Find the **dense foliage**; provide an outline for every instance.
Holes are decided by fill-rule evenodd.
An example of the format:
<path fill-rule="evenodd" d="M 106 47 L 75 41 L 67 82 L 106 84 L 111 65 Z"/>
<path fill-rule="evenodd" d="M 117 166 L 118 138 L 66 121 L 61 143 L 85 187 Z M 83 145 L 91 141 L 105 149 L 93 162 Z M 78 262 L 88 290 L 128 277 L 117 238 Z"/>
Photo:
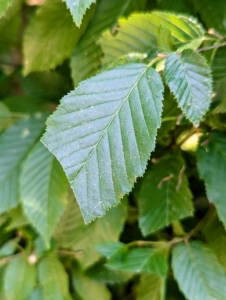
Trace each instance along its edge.
<path fill-rule="evenodd" d="M 0 300 L 108 300 L 112 299 L 163 300 L 199 300 L 226 300 L 226 87 L 226 11 L 225 0 L 113 0 L 0 0 L 0 265 Z"/>

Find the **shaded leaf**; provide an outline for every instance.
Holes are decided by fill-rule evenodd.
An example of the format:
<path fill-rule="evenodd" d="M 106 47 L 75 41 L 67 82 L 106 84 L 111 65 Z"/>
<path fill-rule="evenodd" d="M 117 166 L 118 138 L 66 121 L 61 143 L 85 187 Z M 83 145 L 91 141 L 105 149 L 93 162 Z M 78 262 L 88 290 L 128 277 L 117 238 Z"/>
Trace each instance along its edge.
<path fill-rule="evenodd" d="M 44 121 L 45 121 L 46 116 L 39 113 L 35 115 L 21 120 L 16 123 L 0 135 L 0 171 L 1 169 L 0 178 L 0 197 L 1 201 L 0 206 L 0 212 L 3 212 L 15 207 L 18 205 L 18 173 L 20 164 L 22 160 L 26 155 L 32 146 L 38 138 L 43 130 L 45 125 Z"/>
<path fill-rule="evenodd" d="M 145 275 L 141 275 L 140 280 L 137 291 L 137 300 L 164 300 L 165 298 L 165 278 L 154 274 L 143 274 Z"/>
<path fill-rule="evenodd" d="M 95 245 L 95 249 L 99 250 L 97 251 L 99 252 L 104 256 L 109 259 L 111 256 L 121 248 L 122 248 L 123 244 L 124 243 L 118 242 L 106 242 L 108 243 L 99 244 Z"/>
<path fill-rule="evenodd" d="M 211 68 L 214 81 L 217 82 L 221 79 L 226 76 L 226 51 L 225 47 L 220 47 L 222 48 L 217 49 L 212 61 L 211 62 Z"/>
<path fill-rule="evenodd" d="M 110 257 L 109 262 L 108 260 L 107 266 L 115 269 L 122 270 L 132 271 L 137 273 L 144 272 L 153 273 L 162 276 L 166 276 L 168 268 L 166 256 L 162 249 L 140 248 L 129 249 L 127 246 L 123 246 L 123 247 Z"/>
<path fill-rule="evenodd" d="M 174 155 L 168 155 L 155 164 L 154 164 L 152 168 L 146 172 L 142 180 L 140 190 L 137 196 L 139 208 L 139 224 L 143 235 L 147 235 L 155 231 L 168 225 L 174 221 L 189 216 L 193 215 L 192 195 L 189 188 L 187 179 L 184 173 L 185 167 L 185 163 L 179 153 L 175 153 Z"/>
<path fill-rule="evenodd" d="M 99 282 L 96 282 L 85 276 L 76 272 L 74 272 L 72 281 L 74 289 L 75 289 L 77 294 L 79 295 L 81 300 L 89 300 L 98 299 L 105 300 L 109 300 L 111 299 L 111 295 L 109 290 L 108 290 L 106 286 Z"/>
<path fill-rule="evenodd" d="M 42 139 L 43 142 L 57 158 L 63 166 L 81 209 L 85 222 L 89 222 L 104 215 L 107 209 L 118 204 L 123 195 L 129 193 L 137 177 L 143 174 L 151 151 L 154 149 L 157 129 L 160 125 L 163 85 L 159 74 L 153 69 L 141 64 L 128 64 L 98 75 L 86 81 L 82 82 L 80 86 L 68 95 L 64 97 L 56 112 L 47 120 L 47 130 Z M 58 142 L 60 138 L 62 145 L 59 149 Z"/>
<path fill-rule="evenodd" d="M 33 71 L 45 71 L 53 68 L 62 63 L 65 59 L 69 57 L 74 47 L 85 30 L 89 20 L 89 14 L 85 19 L 81 28 L 79 30 L 74 24 L 69 11 L 67 9 L 65 4 L 60 0 L 47 0 L 38 9 L 35 15 L 31 20 L 30 24 L 27 27 L 24 36 L 23 46 L 24 58 L 24 75 L 26 75 Z M 34 34 L 36 38 L 34 40 Z"/>
<path fill-rule="evenodd" d="M 69 287 L 68 277 L 63 267 L 63 266 L 54 254 L 50 254 L 52 255 L 47 256 L 42 259 L 38 265 L 38 274 L 39 280 L 42 290 L 43 300 L 67 300 L 71 299 L 69 293 L 68 289 Z"/>
<path fill-rule="evenodd" d="M 27 298 L 31 293 L 34 287 L 36 278 L 36 270 L 34 265 L 29 264 L 26 257 L 22 256 L 21 256 L 12 260 L 8 265 L 5 272 L 4 281 L 4 289 L 5 293 L 8 298 L 6 299 L 15 300 L 23 300 Z M 19 275 L 18 277 L 18 273 L 19 271 Z"/>
<path fill-rule="evenodd" d="M 86 11 L 90 6 L 91 4 L 96 2 L 96 0 L 63 0 L 66 4 L 70 11 L 73 17 L 73 19 L 75 23 L 79 28 L 82 23 L 82 20 L 84 15 Z"/>
<path fill-rule="evenodd" d="M 212 82 L 210 74 L 210 70 L 206 63 L 205 58 L 199 54 L 190 49 L 182 51 L 181 55 L 173 54 L 169 56 L 166 60 L 164 73 L 166 82 L 170 89 L 173 93 L 179 105 L 186 116 L 194 125 L 198 125 L 201 119 L 208 109 L 210 104 L 211 99 L 212 87 Z"/>
<path fill-rule="evenodd" d="M 9 123 L 9 121 L 11 117 L 11 113 L 7 106 L 4 103 L 0 102 L 0 132 L 6 128 Z"/>
<path fill-rule="evenodd" d="M 17 244 L 19 240 L 19 238 L 16 238 L 12 239 L 8 241 L 2 246 L 1 245 L 0 252 L 0 257 L 4 257 L 12 255 L 15 251 L 17 247 Z"/>
<path fill-rule="evenodd" d="M 123 19 L 119 20 L 119 29 L 117 30 L 117 34 L 112 35 L 111 32 L 106 31 L 98 41 L 104 53 L 104 56 L 102 60 L 103 64 L 107 64 L 122 56 L 132 52 L 150 53 L 150 51 L 154 51 L 157 55 L 158 43 L 157 45 L 158 30 L 161 25 L 169 30 L 172 36 L 176 48 L 184 47 L 186 45 L 192 43 L 195 50 L 199 45 L 204 33 L 203 29 L 196 19 L 181 15 L 177 15 L 156 11 L 152 13 L 138 14 L 133 14 L 127 19 Z M 188 47 L 192 48 L 192 44 Z M 196 40 L 197 45 L 194 44 Z"/>
<path fill-rule="evenodd" d="M 131 0 L 122 1 L 120 0 L 108 1 L 102 0 L 97 3 L 97 7 L 94 15 L 84 34 L 78 44 L 75 48 L 72 54 L 71 61 L 72 78 L 75 86 L 76 86 L 83 80 L 96 74 L 101 64 L 102 51 L 100 47 L 96 42 L 100 36 L 103 31 L 115 25 L 119 16 L 123 14 Z"/>
<path fill-rule="evenodd" d="M 201 179 L 203 179 L 205 184 L 208 200 L 213 203 L 216 207 L 219 217 L 226 227 L 226 208 L 225 204 L 226 186 L 225 182 L 226 174 L 226 138 L 225 134 L 217 132 L 210 133 L 209 143 L 203 147 L 200 147 L 197 152 L 197 163 L 198 169 Z"/>
<path fill-rule="evenodd" d="M 224 299 L 226 292 L 226 278 L 224 272 L 217 259 L 210 249 L 206 247 L 200 242 L 193 242 L 187 245 L 181 244 L 177 246 L 173 249 L 173 254 L 172 263 L 174 275 L 178 283 L 180 288 L 188 300 L 192 300 L 197 299 L 201 300 Z"/>
<path fill-rule="evenodd" d="M 25 213 L 31 223 L 41 234 L 47 243 L 48 243 L 52 233 L 66 206 L 68 186 L 68 182 L 61 166 L 54 156 L 45 148 L 41 142 L 37 142 L 27 157 L 22 167 L 20 182 L 21 201 Z"/>

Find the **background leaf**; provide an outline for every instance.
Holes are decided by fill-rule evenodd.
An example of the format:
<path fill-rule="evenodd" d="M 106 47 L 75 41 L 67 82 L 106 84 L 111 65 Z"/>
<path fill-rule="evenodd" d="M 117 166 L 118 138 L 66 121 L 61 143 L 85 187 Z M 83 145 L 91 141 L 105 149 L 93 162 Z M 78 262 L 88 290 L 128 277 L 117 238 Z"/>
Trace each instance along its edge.
<path fill-rule="evenodd" d="M 102 217 L 107 209 L 118 204 L 123 195 L 129 193 L 137 176 L 141 176 L 145 169 L 150 153 L 154 148 L 157 129 L 160 125 L 163 85 L 160 77 L 156 71 L 141 64 L 129 64 L 98 75 L 84 82 L 76 89 L 63 99 L 57 110 L 47 121 L 47 131 L 42 139 L 45 144 L 61 163 L 66 173 L 82 212 L 84 220 L 88 223 L 98 217 Z M 62 147 L 58 147 L 58 139 L 61 139 Z M 130 77 L 129 82 L 126 77 Z M 142 139 L 137 138 L 142 135 Z"/>
<path fill-rule="evenodd" d="M 45 125 L 44 121 L 46 116 L 39 113 L 35 115 L 19 121 L 12 126 L 7 130 L 3 132 L 0 136 L 0 167 L 1 171 L 0 176 L 0 196 L 1 200 L 0 207 L 0 212 L 6 211 L 18 205 L 18 175 L 19 169 L 21 162 L 24 158 L 40 135 L 43 130 Z"/>
<path fill-rule="evenodd" d="M 31 223 L 42 235 L 47 243 L 48 243 L 56 225 L 66 206 L 68 186 L 68 182 L 60 164 L 50 152 L 45 148 L 41 142 L 38 142 L 29 154 L 24 163 L 22 168 L 20 189 L 21 191 L 21 201 L 25 213 Z"/>
<path fill-rule="evenodd" d="M 224 196 L 226 193 L 225 177 L 226 175 L 226 138 L 225 134 L 217 132 L 210 133 L 209 142 L 206 146 L 198 148 L 197 155 L 197 163 L 198 169 L 201 179 L 203 179 L 205 184 L 208 200 L 213 203 L 216 207 L 219 217 L 226 227 L 226 210 Z"/>
<path fill-rule="evenodd" d="M 193 242 L 187 245 L 181 244 L 174 248 L 173 251 L 172 263 L 174 275 L 178 283 L 180 288 L 188 300 L 193 300 L 196 298 L 200 300 L 223 299 L 226 292 L 226 278 L 224 272 L 217 259 L 210 249 L 206 247 L 200 242 Z"/>
<path fill-rule="evenodd" d="M 24 75 L 28 75 L 31 71 L 45 71 L 53 68 L 62 63 L 65 59 L 69 57 L 74 47 L 85 30 L 90 18 L 88 14 L 80 29 L 76 28 L 71 17 L 70 13 L 67 9 L 65 4 L 60 0 L 47 0 L 37 11 L 35 17 L 33 17 L 25 32 L 23 44 L 24 58 Z M 36 37 L 34 40 L 34 33 Z"/>
<path fill-rule="evenodd" d="M 12 0 L 0 0 L 0 17 L 2 17 L 6 12 L 10 5 L 12 5 Z"/>
<path fill-rule="evenodd" d="M 166 82 L 169 87 L 171 91 L 175 96 L 179 105 L 186 116 L 194 125 L 198 125 L 202 117 L 208 109 L 210 104 L 212 89 L 212 82 L 209 68 L 206 63 L 205 59 L 199 54 L 189 49 L 183 51 L 181 55 L 173 54 L 169 56 L 166 60 L 164 74 Z"/>
<path fill-rule="evenodd" d="M 165 157 L 155 164 L 153 166 L 150 170 L 148 170 L 142 180 L 140 189 L 137 196 L 139 208 L 139 224 L 143 235 L 147 235 L 163 227 L 168 225 L 172 222 L 179 219 L 190 216 L 192 215 L 193 207 L 191 200 L 192 200 L 192 195 L 188 186 L 186 175 L 184 173 L 185 167 L 185 163 L 179 153 L 175 153 L 174 155 L 170 155 Z"/>
<path fill-rule="evenodd" d="M 137 293 L 137 300 L 164 300 L 165 298 L 165 278 L 154 274 L 145 274 L 141 275 Z"/>
<path fill-rule="evenodd" d="M 31 293 L 33 288 L 34 288 L 36 277 L 36 270 L 34 266 L 34 265 L 29 264 L 26 257 L 22 256 L 21 256 L 12 260 L 7 267 L 5 272 L 4 281 L 4 290 L 9 300 L 23 300 L 27 298 Z M 19 270 L 20 276 L 18 273 Z"/>
<path fill-rule="evenodd" d="M 68 288 L 69 288 L 68 277 L 63 267 L 63 266 L 54 254 L 52 254 L 43 258 L 40 262 L 38 266 L 38 275 L 40 284 L 42 289 L 43 299 L 44 300 L 68 300 L 72 298 L 70 298 Z"/>

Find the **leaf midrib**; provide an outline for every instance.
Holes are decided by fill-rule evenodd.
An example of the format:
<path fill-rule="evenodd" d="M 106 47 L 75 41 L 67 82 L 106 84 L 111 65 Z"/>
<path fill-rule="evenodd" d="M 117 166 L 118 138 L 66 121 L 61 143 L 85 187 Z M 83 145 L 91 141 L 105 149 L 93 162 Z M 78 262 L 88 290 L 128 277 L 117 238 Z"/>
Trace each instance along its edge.
<path fill-rule="evenodd" d="M 87 163 L 94 152 L 101 141 L 108 130 L 108 129 L 111 125 L 115 118 L 118 114 L 121 108 L 128 99 L 131 94 L 135 88 L 138 84 L 138 83 L 141 79 L 147 70 L 148 70 L 149 66 L 146 65 L 144 69 L 141 73 L 141 74 L 138 78 L 134 84 L 131 89 L 125 97 L 123 101 L 122 102 L 119 107 L 114 114 L 106 127 L 103 131 L 103 132 L 91 151 L 83 165 L 77 174 L 74 180 L 71 181 L 72 185 L 75 182 L 80 174 L 86 166 Z"/>

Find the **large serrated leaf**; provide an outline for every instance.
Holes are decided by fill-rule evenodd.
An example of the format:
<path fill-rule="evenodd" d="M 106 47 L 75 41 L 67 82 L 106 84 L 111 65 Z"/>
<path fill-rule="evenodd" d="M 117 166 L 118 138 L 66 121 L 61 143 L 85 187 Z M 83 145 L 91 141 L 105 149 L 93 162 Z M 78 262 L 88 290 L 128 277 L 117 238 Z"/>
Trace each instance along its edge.
<path fill-rule="evenodd" d="M 117 30 L 117 34 L 112 35 L 112 33 L 108 31 L 102 34 L 102 36 L 98 41 L 104 53 L 102 61 L 105 64 L 110 63 L 118 58 L 131 52 L 146 52 L 148 53 L 152 50 L 157 51 L 158 47 L 157 38 L 158 34 L 158 30 L 161 25 L 168 29 L 172 36 L 173 41 L 177 48 L 183 47 L 187 44 L 194 43 L 190 47 L 194 47 L 195 49 L 199 46 L 204 33 L 202 26 L 198 23 L 196 19 L 187 16 L 177 15 L 157 11 L 147 14 L 133 14 L 127 19 L 121 19 L 119 22 L 119 29 Z M 195 41 L 198 41 L 196 46 Z"/>
<path fill-rule="evenodd" d="M 41 234 L 47 243 L 48 243 L 56 225 L 66 206 L 68 183 L 67 179 L 61 166 L 54 156 L 45 148 L 41 142 L 38 142 L 33 148 L 26 159 L 22 167 L 22 170 L 20 178 L 20 188 L 21 200 L 24 211 L 31 223 Z"/>
<path fill-rule="evenodd" d="M 225 298 L 226 292 L 226 278 L 224 272 L 217 259 L 210 249 L 206 247 L 200 242 L 193 242 L 190 244 L 181 244 L 177 246 L 173 250 L 172 264 L 173 268 L 174 275 L 178 283 L 180 288 L 188 300 L 193 300 L 195 299 L 200 300 L 211 300 L 215 299 L 220 300 Z"/>
<path fill-rule="evenodd" d="M 204 181 L 208 198 L 209 201 L 213 203 L 216 207 L 219 217 L 226 228 L 226 207 L 225 203 L 226 187 L 225 181 L 226 175 L 226 135 L 222 133 L 216 132 L 212 132 L 209 138 L 209 143 L 203 147 L 200 147 L 197 152 L 197 163 L 198 169 L 200 176 Z"/>
<path fill-rule="evenodd" d="M 62 0 L 65 2 L 71 13 L 74 21 L 79 28 L 82 22 L 83 16 L 84 16 L 86 11 L 91 5 L 91 4 L 96 2 L 96 0 Z"/>
<path fill-rule="evenodd" d="M 4 279 L 4 290 L 7 297 L 6 299 L 15 300 L 22 300 L 27 299 L 27 298 L 31 293 L 35 285 L 36 275 L 36 270 L 35 266 L 28 263 L 27 257 L 21 256 L 14 259 L 9 263 L 5 272 Z M 18 277 L 18 273 L 19 271 L 19 275 Z"/>
<path fill-rule="evenodd" d="M 137 196 L 139 208 L 139 223 L 141 230 L 144 235 L 147 235 L 167 225 L 176 220 L 192 215 L 193 210 L 192 201 L 192 195 L 188 186 L 187 178 L 184 173 L 185 168 L 185 164 L 181 156 L 177 154 L 172 155 L 168 155 L 155 164 L 149 171 L 145 173 L 145 176 L 142 180 L 140 190 Z"/>
<path fill-rule="evenodd" d="M 107 266 L 114 269 L 132 271 L 137 273 L 144 272 L 156 274 L 162 276 L 166 276 L 168 268 L 165 249 L 138 248 L 130 249 L 126 246 L 124 246 L 111 256 L 107 264 Z"/>
<path fill-rule="evenodd" d="M 165 278 L 154 274 L 142 274 L 140 280 L 137 290 L 137 300 L 164 300 L 165 298 Z"/>
<path fill-rule="evenodd" d="M 47 130 L 42 140 L 49 149 L 61 163 L 67 175 L 81 209 L 85 222 L 89 222 L 104 215 L 107 209 L 118 204 L 123 195 L 129 193 L 137 177 L 143 174 L 151 151 L 154 149 L 157 129 L 160 125 L 161 118 L 163 85 L 159 74 L 153 69 L 142 64 L 128 64 L 98 75 L 86 81 L 82 82 L 80 86 L 68 95 L 64 97 L 56 112 L 47 120 Z"/>
<path fill-rule="evenodd" d="M 61 263 L 58 259 L 54 254 L 50 254 L 42 259 L 41 260 L 38 265 L 38 276 L 39 280 L 42 290 L 43 299 L 46 300 L 71 300 L 71 298 L 69 294 L 69 287 L 68 276 L 64 269 L 63 265 Z"/>
<path fill-rule="evenodd" d="M 46 116 L 39 113 L 34 116 L 21 120 L 16 123 L 11 127 L 0 135 L 0 200 L 1 198 L 0 207 L 0 212 L 6 211 L 18 205 L 18 177 L 19 167 L 22 161 L 39 136 L 40 136 L 44 128 Z"/>
<path fill-rule="evenodd" d="M 182 51 L 181 55 L 175 54 L 170 55 L 166 60 L 164 73 L 166 82 L 170 89 L 173 93 L 179 105 L 186 116 L 194 125 L 198 125 L 201 119 L 208 109 L 211 101 L 212 83 L 210 72 L 210 69 L 206 63 L 205 58 L 198 53 L 190 49 Z"/>
<path fill-rule="evenodd" d="M 60 0 L 47 0 L 38 10 L 25 31 L 23 44 L 24 60 L 24 76 L 33 71 L 45 71 L 53 68 L 62 63 L 65 59 L 69 57 L 74 47 L 85 30 L 88 24 L 90 17 L 88 13 L 80 29 L 76 28 L 71 17 L 70 13 L 67 9 L 65 4 Z"/>
<path fill-rule="evenodd" d="M 131 0 L 122 1 L 120 0 L 108 1 L 102 0 L 97 3 L 97 7 L 94 15 L 84 34 L 78 44 L 75 48 L 72 54 L 70 66 L 72 71 L 72 76 L 75 87 L 83 80 L 96 74 L 101 64 L 101 58 L 103 54 L 101 48 L 96 42 L 102 32 L 108 28 L 112 27 L 116 22 L 118 18 L 126 9 Z"/>

